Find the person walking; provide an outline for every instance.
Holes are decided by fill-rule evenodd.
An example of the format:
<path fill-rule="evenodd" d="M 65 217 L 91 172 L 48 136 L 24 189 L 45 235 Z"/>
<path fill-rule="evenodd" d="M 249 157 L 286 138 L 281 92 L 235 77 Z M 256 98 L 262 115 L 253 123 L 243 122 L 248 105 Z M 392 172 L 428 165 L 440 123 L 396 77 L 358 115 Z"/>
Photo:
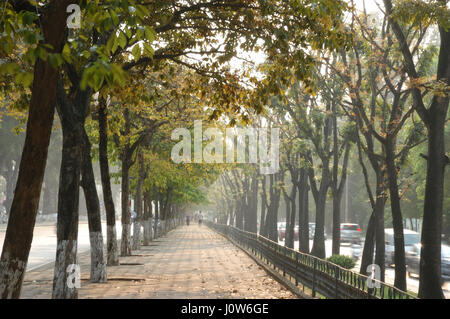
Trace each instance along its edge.
<path fill-rule="evenodd" d="M 186 215 L 186 223 L 188 227 L 190 223 L 190 215 Z"/>
<path fill-rule="evenodd" d="M 203 217 L 201 211 L 200 211 L 198 216 L 198 220 L 199 226 L 201 226 Z"/>

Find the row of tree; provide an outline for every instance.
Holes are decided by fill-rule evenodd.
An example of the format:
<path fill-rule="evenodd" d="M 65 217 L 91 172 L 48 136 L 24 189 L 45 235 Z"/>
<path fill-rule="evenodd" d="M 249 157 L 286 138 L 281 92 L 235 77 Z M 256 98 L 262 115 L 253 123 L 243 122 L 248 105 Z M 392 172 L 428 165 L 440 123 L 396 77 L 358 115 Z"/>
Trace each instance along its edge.
<path fill-rule="evenodd" d="M 286 73 L 287 82 L 280 85 L 278 93 L 269 101 L 264 117 L 269 126 L 281 128 L 280 172 L 269 176 L 259 176 L 247 168 L 238 167 L 224 174 L 214 192 L 222 195 L 218 203 L 221 210 L 221 221 L 234 223 L 237 227 L 248 230 L 256 228 L 254 196 L 260 196 L 260 234 L 277 242 L 277 225 L 280 199 L 284 199 L 286 226 L 286 246 L 294 247 L 294 228 L 297 222 L 299 229 L 299 250 L 309 253 L 308 224 L 309 191 L 314 203 L 315 234 L 311 254 L 325 258 L 324 230 L 327 201 L 331 204 L 332 254 L 340 254 L 341 203 L 351 157 L 358 160 L 371 212 L 367 225 L 360 272 L 366 274 L 367 266 L 375 261 L 381 268 L 381 281 L 385 278 L 385 225 L 393 225 L 395 242 L 395 286 L 406 292 L 405 242 L 403 233 L 405 214 L 402 208 L 408 200 L 408 189 L 426 187 L 418 192 L 422 194 L 423 224 L 421 231 L 420 297 L 442 298 L 440 263 L 442 234 L 448 231 L 444 222 L 448 221 L 448 214 L 443 214 L 445 168 L 449 162 L 445 150 L 445 135 L 450 134 L 446 124 L 448 117 L 450 66 L 448 20 L 449 11 L 444 1 L 427 5 L 421 1 L 401 3 L 393 10 L 391 1 L 385 1 L 378 14 L 369 14 L 364 10 L 351 10 L 346 18 L 346 25 L 354 37 L 350 49 L 331 52 L 316 49 L 314 71 L 311 77 L 314 87 L 314 94 L 288 70 L 271 61 L 266 64 L 266 70 Z M 422 179 L 416 177 L 410 182 L 411 166 L 422 162 Z M 391 206 L 385 211 L 386 204 Z"/>
<path fill-rule="evenodd" d="M 26 0 L 8 0 L 2 8 L 0 36 L 1 88 L 9 109 L 28 110 L 24 145 L 20 161 L 16 160 L 17 177 L 0 264 L 0 297 L 19 298 L 28 258 L 43 180 L 55 110 L 60 120 L 63 135 L 58 195 L 57 246 L 53 298 L 76 298 L 76 289 L 67 288 L 67 266 L 76 263 L 79 199 L 80 186 L 85 194 L 91 241 L 91 281 L 106 280 L 99 198 L 96 190 L 92 158 L 97 153 L 91 149 L 97 143 L 108 228 L 107 237 L 107 261 L 116 262 L 115 211 L 111 193 L 109 162 L 120 166 L 122 235 L 120 254 L 129 256 L 133 245 L 138 248 L 140 227 L 136 224 L 132 243 L 129 198 L 135 196 L 137 218 L 144 221 L 144 233 L 149 231 L 149 206 L 157 207 L 155 213 L 167 220 L 182 213 L 184 203 L 202 201 L 201 189 L 217 176 L 217 166 L 179 165 L 169 161 L 171 129 L 181 125 L 190 129 L 193 119 L 217 119 L 226 112 L 232 120 L 226 124 L 248 123 L 256 116 L 248 109 L 266 113 L 268 126 L 280 125 L 283 136 L 282 168 L 279 172 L 261 179 L 270 186 L 261 186 L 265 213 L 260 215 L 263 234 L 275 238 L 278 206 L 282 195 L 289 203 L 289 246 L 295 221 L 295 196 L 299 197 L 301 230 L 307 226 L 308 191 L 312 193 L 316 209 L 316 229 L 312 253 L 324 257 L 324 238 L 325 208 L 328 192 L 332 189 L 334 206 L 334 251 L 338 250 L 339 203 L 346 176 L 345 170 L 351 149 L 357 149 L 373 209 L 363 261 L 371 257 L 371 239 L 381 243 L 384 205 L 389 191 L 396 242 L 396 285 L 404 289 L 404 256 L 397 174 L 399 161 L 406 158 L 410 149 L 420 142 L 421 128 L 428 133 L 427 169 L 422 234 L 421 297 L 442 297 L 440 282 L 440 250 L 444 171 L 447 161 L 443 137 L 448 107 L 449 57 L 448 11 L 445 1 L 421 2 L 402 1 L 393 9 L 390 1 L 386 0 L 382 24 L 368 23 L 366 15 L 356 15 L 345 1 L 231 1 L 217 0 L 143 2 L 134 0 L 52 1 L 33 3 Z M 256 231 L 258 193 L 260 176 L 250 166 L 242 172 L 223 175 L 223 194 L 233 197 L 235 206 L 226 209 L 244 229 Z M 261 51 L 266 54 L 266 63 L 258 71 L 251 62 L 234 69 L 230 63 L 242 51 Z M 429 27 L 439 28 L 439 49 L 422 51 L 421 44 Z M 67 6 L 78 3 L 81 13 L 80 28 L 67 30 Z M 370 187 L 367 160 L 373 168 L 377 181 L 374 195 Z M 378 244 L 376 256 L 379 265 L 384 259 L 384 245 Z M 283 186 L 286 171 L 295 187 L 289 190 Z M 404 128 L 418 122 L 415 135 Z M 437 69 L 433 69 L 433 55 L 437 57 Z"/>

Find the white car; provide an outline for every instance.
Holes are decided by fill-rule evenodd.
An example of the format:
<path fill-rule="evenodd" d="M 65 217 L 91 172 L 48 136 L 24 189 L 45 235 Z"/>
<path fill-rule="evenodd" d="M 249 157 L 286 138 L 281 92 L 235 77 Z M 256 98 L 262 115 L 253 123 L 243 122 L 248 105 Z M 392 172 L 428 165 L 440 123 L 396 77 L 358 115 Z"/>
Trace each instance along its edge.
<path fill-rule="evenodd" d="M 385 253 L 386 255 L 385 260 L 386 266 L 390 266 L 390 265 L 394 264 L 394 252 L 395 248 L 394 243 L 394 232 L 392 228 L 386 228 L 385 231 Z M 405 254 L 414 249 L 414 245 L 420 244 L 420 233 L 411 230 L 405 229 L 403 230 L 404 236 L 405 250 Z"/>

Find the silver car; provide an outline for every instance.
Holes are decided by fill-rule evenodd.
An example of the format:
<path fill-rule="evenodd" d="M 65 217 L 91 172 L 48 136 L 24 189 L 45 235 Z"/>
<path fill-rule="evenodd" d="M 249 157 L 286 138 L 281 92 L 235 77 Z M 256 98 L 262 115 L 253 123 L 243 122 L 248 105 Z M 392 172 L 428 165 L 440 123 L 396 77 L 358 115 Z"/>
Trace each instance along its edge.
<path fill-rule="evenodd" d="M 412 277 L 412 273 L 413 274 L 419 275 L 420 262 L 420 258 L 421 244 L 416 244 L 405 254 L 407 267 L 408 276 Z M 450 246 L 446 245 L 441 245 L 441 272 L 442 280 L 450 280 Z"/>
<path fill-rule="evenodd" d="M 354 244 L 360 244 L 362 240 L 361 237 L 362 232 L 360 227 L 358 224 L 350 223 L 341 223 L 340 226 L 340 239 L 341 243 L 346 242 Z"/>
<path fill-rule="evenodd" d="M 394 242 L 394 233 L 392 228 L 385 228 L 385 256 L 386 254 L 385 260 L 386 266 L 390 266 L 390 265 L 394 264 L 394 253 L 395 249 Z M 405 229 L 403 230 L 404 236 L 405 253 L 411 251 L 416 244 L 420 244 L 420 233 L 411 230 Z"/>

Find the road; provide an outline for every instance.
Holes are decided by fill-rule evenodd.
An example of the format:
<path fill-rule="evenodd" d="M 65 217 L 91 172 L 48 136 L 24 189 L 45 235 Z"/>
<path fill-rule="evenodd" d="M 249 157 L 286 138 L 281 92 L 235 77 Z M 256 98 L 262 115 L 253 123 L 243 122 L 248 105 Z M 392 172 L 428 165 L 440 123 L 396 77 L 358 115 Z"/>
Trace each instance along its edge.
<path fill-rule="evenodd" d="M 418 277 L 407 277 L 407 284 L 408 290 L 418 293 L 419 283 Z M 357 246 L 353 246 L 349 244 L 341 244 L 340 254 L 348 256 L 352 256 L 353 249 L 358 249 Z M 390 267 L 385 270 L 385 282 L 393 285 L 395 276 L 395 268 Z M 325 242 L 326 257 L 330 257 L 332 250 L 332 240 L 328 238 Z M 444 294 L 447 299 L 450 299 L 450 281 L 446 281 L 443 285 Z M 360 264 L 360 259 L 358 259 L 354 269 L 355 271 L 359 272 Z M 298 250 L 299 248 L 299 241 L 294 241 L 294 248 Z M 312 247 L 313 241 L 310 239 L 310 250 Z M 284 245 L 284 240 L 279 242 L 280 245 Z M 362 254 L 362 246 L 361 248 L 361 252 Z"/>
<path fill-rule="evenodd" d="M 27 266 L 27 271 L 29 271 L 46 264 L 55 260 L 56 252 L 56 223 L 49 223 L 36 224 L 34 232 L 33 239 Z M 89 250 L 90 246 L 89 241 L 89 233 L 87 221 L 79 221 L 78 238 L 78 254 Z M 6 224 L 0 224 L 0 251 L 2 251 L 6 228 Z M 104 237 L 104 241 L 106 244 L 106 223 L 102 223 L 102 232 Z M 120 223 L 117 223 L 117 235 L 120 239 L 121 231 L 121 227 Z"/>

